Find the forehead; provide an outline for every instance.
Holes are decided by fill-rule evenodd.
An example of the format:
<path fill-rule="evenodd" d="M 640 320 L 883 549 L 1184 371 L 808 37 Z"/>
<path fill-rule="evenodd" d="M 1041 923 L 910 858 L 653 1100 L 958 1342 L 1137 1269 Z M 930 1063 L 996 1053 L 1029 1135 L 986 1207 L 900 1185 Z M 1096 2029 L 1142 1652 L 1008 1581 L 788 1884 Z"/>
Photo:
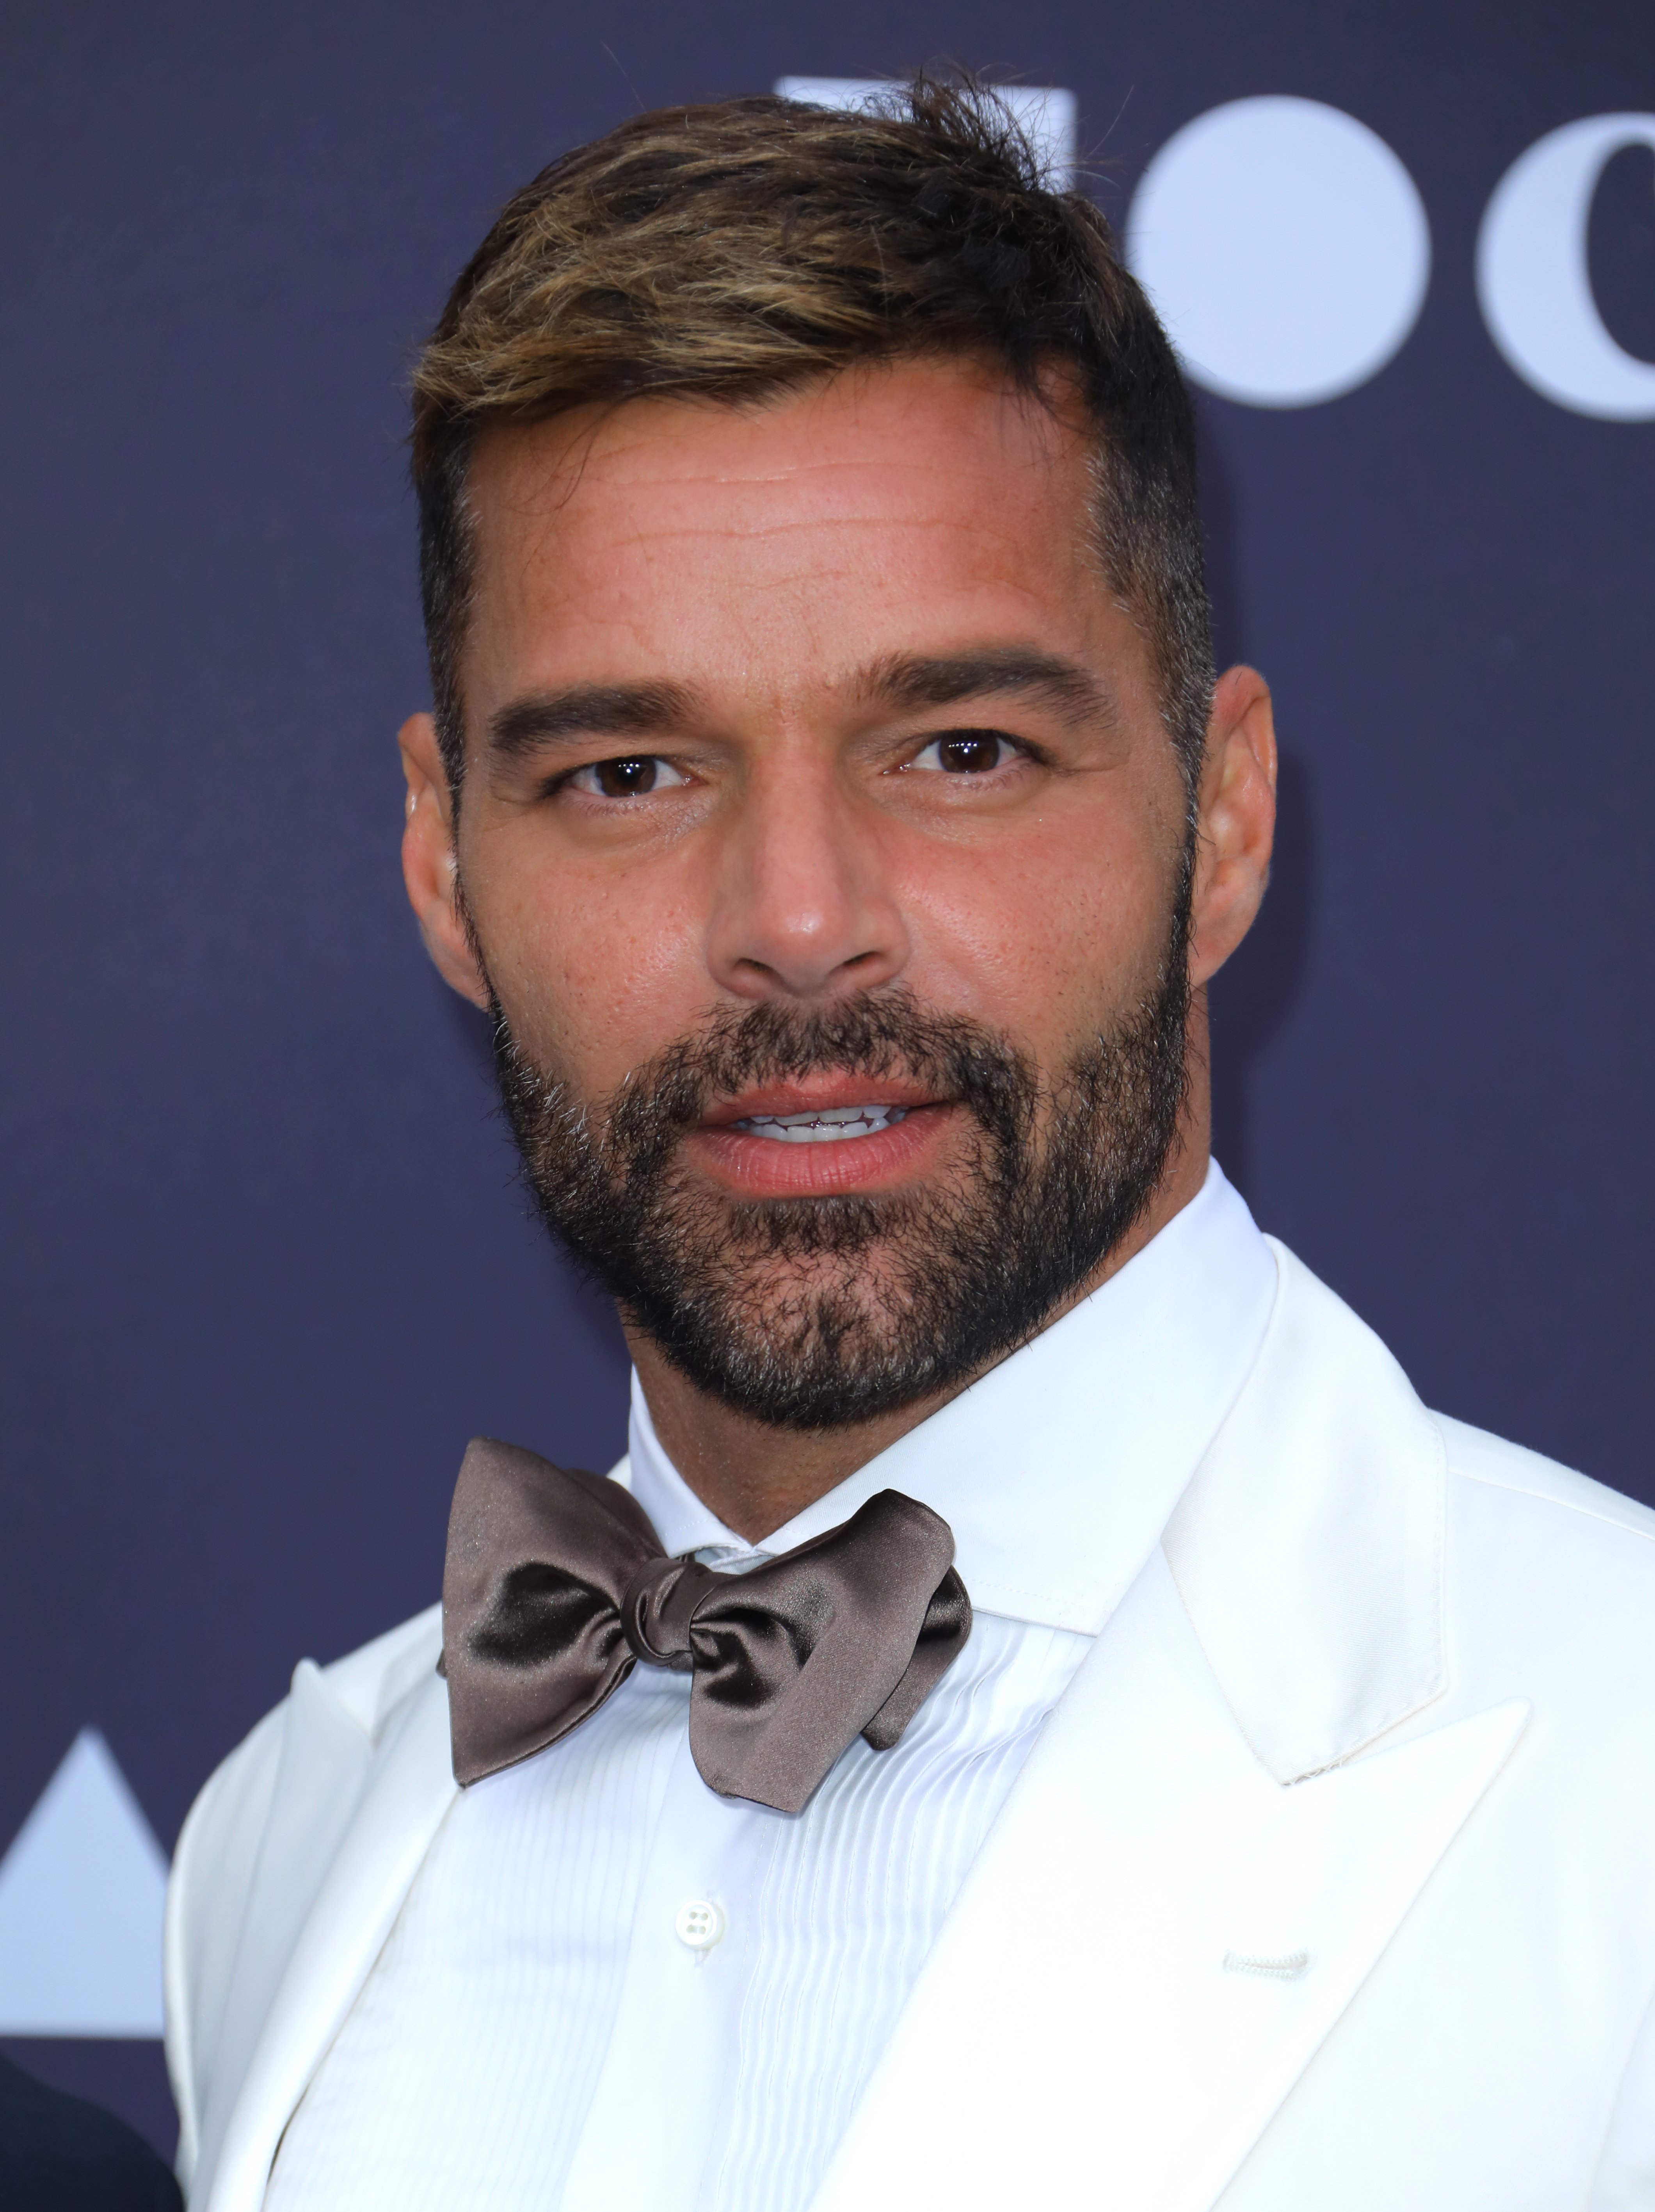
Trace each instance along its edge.
<path fill-rule="evenodd" d="M 830 684 L 836 670 L 886 650 L 943 649 L 990 635 L 1032 635 L 1058 649 L 1081 653 L 1111 610 L 1091 546 L 1091 445 L 1072 414 L 967 362 L 912 362 L 850 371 L 797 394 L 747 406 L 652 398 L 486 434 L 475 454 L 469 491 L 477 566 L 467 672 L 482 684 L 634 674 L 644 664 L 693 679 Z"/>

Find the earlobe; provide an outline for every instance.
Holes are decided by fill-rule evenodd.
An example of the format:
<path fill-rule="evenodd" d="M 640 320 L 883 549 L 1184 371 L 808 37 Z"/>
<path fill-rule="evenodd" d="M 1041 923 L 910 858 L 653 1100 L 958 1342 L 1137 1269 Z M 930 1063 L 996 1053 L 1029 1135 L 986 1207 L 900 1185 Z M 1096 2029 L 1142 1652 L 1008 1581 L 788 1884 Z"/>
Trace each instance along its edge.
<path fill-rule="evenodd" d="M 406 786 L 402 855 L 405 886 L 427 951 L 443 980 L 476 1006 L 487 1010 L 490 996 L 460 913 L 452 807 L 447 780 L 431 715 L 419 713 L 405 721 L 398 736 Z"/>
<path fill-rule="evenodd" d="M 1204 984 L 1240 945 L 1255 919 L 1268 882 L 1274 832 L 1277 755 L 1270 689 L 1257 671 L 1239 665 L 1225 672 L 1215 689 L 1198 805 L 1197 855 L 1191 918 L 1191 975 L 1193 984 Z"/>

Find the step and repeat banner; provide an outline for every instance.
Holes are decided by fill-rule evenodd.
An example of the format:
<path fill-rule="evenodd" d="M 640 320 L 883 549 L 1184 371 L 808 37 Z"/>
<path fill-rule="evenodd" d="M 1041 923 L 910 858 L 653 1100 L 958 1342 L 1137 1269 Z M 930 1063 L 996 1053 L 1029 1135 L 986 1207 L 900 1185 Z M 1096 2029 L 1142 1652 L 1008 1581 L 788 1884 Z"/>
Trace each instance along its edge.
<path fill-rule="evenodd" d="M 167 1850 L 204 1774 L 282 1692 L 299 1656 L 330 1659 L 433 1599 L 452 1480 L 467 1437 L 488 1431 L 597 1468 L 622 1448 L 627 1367 L 615 1326 L 530 1225 L 492 1096 L 482 1027 L 428 972 L 401 896 L 396 726 L 426 698 L 401 436 L 409 354 L 501 199 L 555 154 L 645 106 L 761 89 L 847 101 L 902 68 L 950 57 L 1007 82 L 1051 163 L 1105 207 L 1181 348 L 1203 410 L 1209 554 L 1223 654 L 1257 662 L 1276 684 L 1284 749 L 1281 857 L 1264 920 L 1214 994 L 1218 1153 L 1258 1213 L 1385 1334 L 1428 1400 L 1650 1498 L 1652 860 L 1655 794 L 1655 47 L 1646 5 L 1417 0 L 1346 12 L 1285 0 L 1169 0 L 1155 7 L 844 0 L 679 9 L 655 0 L 75 4 L 10 14 L 0 70 L 0 744 L 3 744 L 0 1329 L 0 2039 L 38 2073 L 113 2102 L 171 2148 L 159 2045 L 159 1921 Z"/>

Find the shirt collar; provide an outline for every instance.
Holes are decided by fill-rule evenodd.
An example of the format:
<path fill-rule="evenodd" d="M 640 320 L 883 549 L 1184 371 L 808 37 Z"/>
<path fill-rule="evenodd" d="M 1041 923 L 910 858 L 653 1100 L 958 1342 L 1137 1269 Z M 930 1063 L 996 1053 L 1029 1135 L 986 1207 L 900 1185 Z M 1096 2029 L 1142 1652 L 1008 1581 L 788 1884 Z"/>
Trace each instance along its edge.
<path fill-rule="evenodd" d="M 878 1491 L 891 1487 L 933 1507 L 954 1529 L 957 1565 L 977 1610 L 1033 1623 L 1095 1634 L 1137 1572 L 1245 1381 L 1265 1332 L 1277 1280 L 1274 1257 L 1244 1202 L 1213 1162 L 1200 1193 L 1098 1291 L 766 1540 L 758 1555 L 773 1556 L 840 1524 Z M 630 1431 L 630 1485 L 670 1554 L 715 1552 L 732 1564 L 755 1553 L 692 1492 L 661 1449 L 634 1372 Z"/>

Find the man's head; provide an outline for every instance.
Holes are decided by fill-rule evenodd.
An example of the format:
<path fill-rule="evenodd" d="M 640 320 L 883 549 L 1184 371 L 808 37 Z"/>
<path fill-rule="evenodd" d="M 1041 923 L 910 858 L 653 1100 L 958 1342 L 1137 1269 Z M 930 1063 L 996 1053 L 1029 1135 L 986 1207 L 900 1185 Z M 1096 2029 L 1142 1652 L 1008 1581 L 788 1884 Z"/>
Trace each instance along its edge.
<path fill-rule="evenodd" d="M 506 1100 L 540 1202 L 656 1357 L 756 1419 L 808 1428 L 869 1419 L 943 1393 L 1039 1326 L 1200 1169 L 1205 1134 L 1198 988 L 1246 930 L 1264 883 L 1273 755 L 1263 685 L 1235 671 L 1213 695 L 1188 403 L 1165 337 L 1087 202 L 1043 190 L 1016 136 L 983 100 L 925 87 L 887 116 L 832 114 L 761 100 L 642 118 L 551 167 L 510 205 L 458 284 L 417 375 L 415 455 L 436 714 L 408 725 L 409 890 L 442 972 L 495 1016 Z"/>

